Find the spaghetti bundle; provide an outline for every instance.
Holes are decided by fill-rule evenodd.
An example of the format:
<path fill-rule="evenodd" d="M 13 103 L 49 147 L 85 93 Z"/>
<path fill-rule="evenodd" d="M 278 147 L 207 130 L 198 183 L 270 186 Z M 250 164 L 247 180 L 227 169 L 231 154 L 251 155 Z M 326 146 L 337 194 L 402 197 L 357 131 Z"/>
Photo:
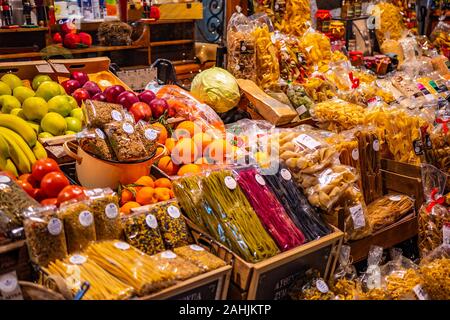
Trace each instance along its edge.
<path fill-rule="evenodd" d="M 320 215 L 308 202 L 306 198 L 297 187 L 297 186 L 291 177 L 291 173 L 284 166 L 276 175 L 266 175 L 265 179 L 272 191 L 279 200 L 287 213 L 302 232 L 308 242 L 326 235 L 330 233 L 330 229 L 323 220 Z"/>
<path fill-rule="evenodd" d="M 258 174 L 257 170 L 253 168 L 240 170 L 236 175 L 239 184 L 256 213 L 266 229 L 273 238 L 280 249 L 287 250 L 303 244 L 305 239 L 303 234 L 297 227 L 286 213 L 283 207 L 265 184 L 264 178 Z"/>
<path fill-rule="evenodd" d="M 130 297 L 134 291 L 132 287 L 126 284 L 109 273 L 87 256 L 73 255 L 69 259 L 52 261 L 48 267 L 43 270 L 50 275 L 58 275 L 65 279 L 66 284 L 74 294 L 80 290 L 82 284 L 86 281 L 90 284 L 90 287 L 84 296 L 84 299 L 89 300 L 109 300 L 124 299 Z"/>

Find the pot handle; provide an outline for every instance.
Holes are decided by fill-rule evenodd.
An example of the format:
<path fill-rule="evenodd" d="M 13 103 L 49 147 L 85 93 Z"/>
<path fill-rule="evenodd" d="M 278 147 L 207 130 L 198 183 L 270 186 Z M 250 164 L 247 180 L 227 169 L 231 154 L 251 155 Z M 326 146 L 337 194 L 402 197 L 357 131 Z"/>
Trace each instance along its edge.
<path fill-rule="evenodd" d="M 159 147 L 163 148 L 163 151 L 157 155 L 153 158 L 153 162 L 154 162 L 166 154 L 167 150 L 167 147 L 165 145 L 158 143 L 157 142 L 157 147 Z"/>
<path fill-rule="evenodd" d="M 67 141 L 63 143 L 63 148 L 67 155 L 76 160 L 78 164 L 82 164 L 81 163 L 83 159 L 83 158 L 79 156 L 72 151 L 71 150 L 68 145 L 68 141 Z"/>

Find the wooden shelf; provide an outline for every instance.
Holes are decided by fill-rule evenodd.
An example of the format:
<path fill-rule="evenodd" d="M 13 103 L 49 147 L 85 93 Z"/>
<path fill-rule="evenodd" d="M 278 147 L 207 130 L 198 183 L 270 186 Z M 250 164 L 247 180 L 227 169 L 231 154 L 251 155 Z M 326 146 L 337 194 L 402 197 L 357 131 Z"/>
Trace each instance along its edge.
<path fill-rule="evenodd" d="M 35 28 L 24 28 L 6 29 L 0 29 L 0 33 L 16 33 L 33 32 L 44 32 L 48 31 L 48 28 L 46 27 L 37 27 Z"/>
<path fill-rule="evenodd" d="M 0 254 L 3 254 L 17 249 L 22 247 L 26 244 L 25 240 L 22 240 L 18 241 L 10 243 L 0 246 Z"/>
<path fill-rule="evenodd" d="M 194 43 L 194 40 L 192 39 L 187 39 L 185 40 L 180 40 L 162 41 L 152 42 L 150 43 L 150 47 L 168 46 L 175 45 L 179 45 L 190 44 Z"/>
<path fill-rule="evenodd" d="M 140 22 L 151 25 L 165 24 L 169 24 L 188 23 L 193 23 L 194 20 L 190 19 L 178 19 L 172 20 L 166 19 L 168 20 L 162 20 L 150 21 L 140 20 Z"/>

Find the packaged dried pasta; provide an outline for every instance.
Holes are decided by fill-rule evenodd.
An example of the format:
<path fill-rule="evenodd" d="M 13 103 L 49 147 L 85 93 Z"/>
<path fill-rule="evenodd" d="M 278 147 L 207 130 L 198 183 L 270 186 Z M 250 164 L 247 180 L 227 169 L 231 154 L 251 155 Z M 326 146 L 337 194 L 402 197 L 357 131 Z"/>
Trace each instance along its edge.
<path fill-rule="evenodd" d="M 200 267 L 176 254 L 172 250 L 168 250 L 157 254 L 150 257 L 155 263 L 158 269 L 168 273 L 177 280 L 181 281 L 186 279 L 191 278 L 204 272 Z"/>
<path fill-rule="evenodd" d="M 86 129 L 81 132 L 77 133 L 76 137 L 79 145 L 84 151 L 89 153 L 102 159 L 109 160 L 114 160 L 116 159 L 112 149 L 108 141 L 104 132 L 99 128 L 93 129 Z"/>
<path fill-rule="evenodd" d="M 403 31 L 406 29 L 403 23 L 402 16 L 398 7 L 393 4 L 386 1 L 381 1 L 372 7 L 370 14 L 379 17 L 380 27 L 376 31 L 376 37 L 381 47 L 387 37 L 387 34 L 389 34 L 389 39 L 397 40 L 401 38 Z"/>
<path fill-rule="evenodd" d="M 67 248 L 63 222 L 58 218 L 56 206 L 46 206 L 44 207 L 33 207 L 26 209 L 23 214 L 25 218 L 24 223 L 24 230 L 27 241 L 28 251 L 30 256 L 30 260 L 37 265 L 45 267 L 51 262 L 59 259 L 63 259 L 67 254 Z"/>
<path fill-rule="evenodd" d="M 89 199 L 89 206 L 94 217 L 96 236 L 96 240 L 112 240 L 121 238 L 122 230 L 121 221 L 119 215 L 119 200 L 118 195 L 109 188 L 97 189 L 89 190 L 85 192 Z"/>
<path fill-rule="evenodd" d="M 136 131 L 135 127 L 132 123 L 124 121 L 123 122 L 115 121 L 105 125 L 105 131 L 107 135 L 113 151 L 119 161 L 132 161 L 147 159 L 151 154 L 146 149 L 140 134 Z"/>
<path fill-rule="evenodd" d="M 206 272 L 220 268 L 226 265 L 225 261 L 217 257 L 211 253 L 207 251 L 201 246 L 194 244 L 191 245 L 175 248 L 174 251 L 177 255 L 194 264 L 205 272 Z"/>
<path fill-rule="evenodd" d="M 318 75 L 316 76 L 313 74 L 312 76 L 307 78 L 305 82 L 302 85 L 306 92 L 309 97 L 315 102 L 322 102 L 331 99 L 336 96 L 337 89 L 335 85 L 326 79 L 322 76 Z"/>
<path fill-rule="evenodd" d="M 307 77 L 305 63 L 305 58 L 303 54 L 299 48 L 299 38 L 292 36 L 286 35 L 276 30 L 273 37 L 275 40 L 275 44 L 277 51 L 277 55 L 280 68 L 280 78 L 283 82 L 288 83 L 301 83 Z"/>
<path fill-rule="evenodd" d="M 309 73 L 313 73 L 315 71 L 321 72 L 323 73 L 328 71 L 332 55 L 330 39 L 322 33 L 318 32 L 311 28 L 310 28 L 300 37 L 300 47 L 305 57 L 308 68 Z"/>
<path fill-rule="evenodd" d="M 389 194 L 377 199 L 369 204 L 367 207 L 368 218 L 372 226 L 374 232 L 379 230 L 394 223 L 399 220 L 414 208 L 414 200 L 406 195 L 398 194 Z"/>
<path fill-rule="evenodd" d="M 286 213 L 283 207 L 267 186 L 264 178 L 255 168 L 249 167 L 236 170 L 234 175 L 237 181 L 259 218 L 265 228 L 275 241 L 281 250 L 288 250 L 298 246 L 304 243 L 305 239 L 303 234 Z"/>
<path fill-rule="evenodd" d="M 333 300 L 335 296 L 334 292 L 331 291 L 328 285 L 317 270 L 310 269 L 305 272 L 305 279 L 297 281 L 291 289 L 290 294 L 291 298 L 298 300 Z"/>
<path fill-rule="evenodd" d="M 362 287 L 365 292 L 372 290 L 376 290 L 381 289 L 382 283 L 382 279 L 381 270 L 380 266 L 383 260 L 383 248 L 379 246 L 372 245 L 369 251 L 367 261 L 367 268 L 365 272 L 361 277 Z"/>
<path fill-rule="evenodd" d="M 279 65 L 277 57 L 276 49 L 271 39 L 271 34 L 269 31 L 269 26 L 266 24 L 261 24 L 256 27 L 253 32 L 253 35 L 255 39 L 257 83 L 259 87 L 265 90 L 276 87 L 278 84 L 280 73 Z"/>
<path fill-rule="evenodd" d="M 292 105 L 299 115 L 300 119 L 305 119 L 310 117 L 309 111 L 313 105 L 313 101 L 308 97 L 304 88 L 300 85 L 293 84 L 289 84 L 287 88 L 287 95 Z"/>
<path fill-rule="evenodd" d="M 92 242 L 96 241 L 96 233 L 93 213 L 88 201 L 85 200 L 77 202 L 72 201 L 66 202 L 60 205 L 59 214 L 60 219 L 63 221 L 67 244 L 67 249 L 69 254 L 83 251 Z"/>
<path fill-rule="evenodd" d="M 121 104 L 116 104 L 94 100 L 85 100 L 82 107 L 85 118 L 87 123 L 90 128 L 99 128 L 103 129 L 106 124 L 113 121 L 117 121 L 122 122 L 125 118 L 125 113 L 123 108 Z"/>
<path fill-rule="evenodd" d="M 154 155 L 157 147 L 157 142 L 159 138 L 160 134 L 160 130 L 152 125 L 142 120 L 136 124 L 136 130 L 140 135 L 146 149 L 149 155 Z"/>
<path fill-rule="evenodd" d="M 361 284 L 357 277 L 357 272 L 355 267 L 352 263 L 351 254 L 351 247 L 346 245 L 342 245 L 341 248 L 339 258 L 339 264 L 334 273 L 333 278 L 333 282 L 331 288 L 335 295 L 335 300 L 355 300 L 358 296 L 361 289 Z"/>
<path fill-rule="evenodd" d="M 154 214 L 150 213 L 147 205 L 143 207 L 140 207 L 133 210 L 133 214 L 129 216 L 125 216 L 122 220 L 125 238 L 128 243 L 147 254 L 152 255 L 165 250 L 164 242 L 159 228 L 158 221 Z"/>
<path fill-rule="evenodd" d="M 284 2 L 279 0 L 275 2 L 278 3 L 278 7 L 282 18 L 278 28 L 285 33 L 290 34 L 297 36 L 301 36 L 309 27 L 311 23 L 311 14 L 310 1 L 306 0 L 286 0 L 284 5 L 279 5 Z"/>
<path fill-rule="evenodd" d="M 333 276 L 334 281 L 336 281 L 342 278 L 345 278 L 349 280 L 354 280 L 357 276 L 357 272 L 355 267 L 352 263 L 351 252 L 351 247 L 347 245 L 342 245 L 341 248 L 339 258 L 339 264 L 335 271 L 334 275 Z"/>
<path fill-rule="evenodd" d="M 113 275 L 106 269 L 94 262 L 94 259 L 85 254 L 75 254 L 63 259 L 59 259 L 50 263 L 47 267 L 42 269 L 48 274 L 59 276 L 63 278 L 68 287 L 74 295 L 80 291 L 84 282 L 88 282 L 90 286 L 82 299 L 89 300 L 117 300 L 128 299 L 134 295 L 134 289 L 130 286 Z"/>
<path fill-rule="evenodd" d="M 90 259 L 92 260 L 102 268 L 121 281 L 133 288 L 139 296 L 146 295 L 167 287 L 173 284 L 175 279 L 173 271 L 162 268 L 160 263 L 155 259 L 147 255 L 135 248 L 124 242 L 118 241 L 104 241 L 90 245 L 86 252 Z"/>

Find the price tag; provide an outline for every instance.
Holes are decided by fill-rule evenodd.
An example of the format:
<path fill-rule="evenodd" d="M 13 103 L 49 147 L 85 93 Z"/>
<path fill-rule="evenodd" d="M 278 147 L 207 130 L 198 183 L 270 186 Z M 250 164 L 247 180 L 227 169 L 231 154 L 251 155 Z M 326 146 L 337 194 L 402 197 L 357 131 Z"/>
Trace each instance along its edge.
<path fill-rule="evenodd" d="M 307 107 L 306 109 L 305 105 L 300 105 L 302 106 L 299 106 L 296 110 L 299 115 L 301 115 L 305 113 L 306 111 L 307 113 Z"/>
<path fill-rule="evenodd" d="M 358 148 L 354 148 L 352 151 L 352 157 L 356 162 L 359 158 L 359 152 Z"/>
<path fill-rule="evenodd" d="M 292 176 L 289 170 L 285 169 L 281 169 L 280 173 L 283 179 L 284 179 L 288 181 L 292 179 Z"/>
<path fill-rule="evenodd" d="M 0 175 L 0 183 L 10 183 L 11 180 L 8 176 L 4 175 Z"/>
<path fill-rule="evenodd" d="M 70 73 L 69 71 L 64 64 L 52 64 L 54 70 L 58 73 L 66 73 L 64 74 Z"/>
<path fill-rule="evenodd" d="M 117 110 L 113 110 L 112 112 L 111 110 L 111 118 L 112 116 L 113 120 L 118 121 L 122 121 L 123 119 L 122 114 L 118 111 Z"/>
<path fill-rule="evenodd" d="M 70 256 L 69 260 L 72 264 L 79 265 L 84 264 L 87 260 L 87 258 L 85 256 L 77 254 Z"/>
<path fill-rule="evenodd" d="M 263 177 L 259 174 L 255 174 L 255 178 L 258 183 L 263 186 L 267 185 L 266 184 L 266 183 Z"/>
<path fill-rule="evenodd" d="M 358 229 L 364 227 L 365 225 L 365 219 L 363 213 L 363 209 L 361 204 L 359 204 L 355 206 L 349 208 L 352 218 L 354 226 L 354 229 Z"/>
<path fill-rule="evenodd" d="M 156 217 L 152 214 L 148 214 L 146 217 L 146 223 L 150 228 L 155 229 L 159 226 L 158 225 Z"/>
<path fill-rule="evenodd" d="M 315 149 L 322 145 L 322 144 L 308 135 L 304 134 L 300 134 L 297 138 L 294 139 L 294 142 L 299 145 L 303 146 L 309 149 Z"/>
<path fill-rule="evenodd" d="M 401 196 L 399 195 L 392 195 L 394 196 L 390 196 L 389 199 L 393 201 L 399 201 L 401 200 Z"/>
<path fill-rule="evenodd" d="M 23 300 L 23 297 L 21 289 L 18 282 L 17 275 L 15 271 L 14 271 L 7 273 L 0 276 L 0 300 Z"/>
<path fill-rule="evenodd" d="M 316 287 L 319 291 L 323 293 L 327 293 L 329 290 L 328 286 L 322 279 L 318 279 L 316 282 Z"/>
<path fill-rule="evenodd" d="M 134 133 L 134 129 L 132 125 L 129 123 L 124 123 L 122 127 L 125 132 L 129 134 L 133 134 Z"/>
<path fill-rule="evenodd" d="M 53 73 L 53 69 L 52 68 L 49 64 L 45 63 L 46 64 L 42 64 L 36 65 L 36 69 L 37 69 L 39 73 Z"/>
<path fill-rule="evenodd" d="M 181 214 L 180 215 L 180 210 L 175 206 L 169 206 L 167 209 L 167 211 L 169 215 L 170 216 L 175 219 L 179 218 Z"/>
<path fill-rule="evenodd" d="M 91 212 L 87 211 L 82 211 L 79 215 L 79 221 L 82 226 L 86 227 L 90 226 L 93 222 L 93 216 Z"/>
<path fill-rule="evenodd" d="M 173 252 L 169 250 L 167 251 L 165 251 L 161 253 L 161 257 L 168 259 L 173 259 L 177 257 L 177 255 Z"/>
<path fill-rule="evenodd" d="M 120 242 L 116 242 L 115 241 L 114 246 L 117 248 L 121 250 L 125 250 L 124 251 L 129 249 L 130 247 L 130 245 L 129 244 L 125 242 L 119 241 Z"/>
<path fill-rule="evenodd" d="M 376 152 L 378 152 L 380 148 L 379 142 L 380 141 L 376 139 L 376 140 L 373 141 L 373 150 Z"/>
<path fill-rule="evenodd" d="M 62 223 L 60 219 L 56 218 L 51 218 L 48 223 L 47 228 L 50 234 L 55 236 L 60 234 L 62 230 Z"/>
<path fill-rule="evenodd" d="M 234 178 L 230 176 L 226 176 L 224 179 L 225 184 L 229 189 L 233 190 L 237 187 L 237 183 L 235 179 Z"/>
<path fill-rule="evenodd" d="M 189 246 L 191 247 L 190 248 L 195 251 L 203 251 L 206 250 L 202 247 L 198 245 L 194 244 Z"/>
<path fill-rule="evenodd" d="M 450 245 L 450 223 L 445 223 L 443 227 L 443 244 L 446 245 Z"/>
<path fill-rule="evenodd" d="M 151 141 L 155 140 L 157 137 L 158 131 L 151 129 L 146 129 L 144 133 L 144 134 L 146 138 L 147 139 Z"/>
<path fill-rule="evenodd" d="M 105 139 L 105 135 L 101 129 L 97 128 L 96 127 L 95 131 L 97 135 L 99 138 L 104 140 Z"/>
<path fill-rule="evenodd" d="M 119 212 L 117 205 L 114 203 L 109 203 L 105 208 L 105 212 L 106 216 L 110 219 L 114 219 L 118 216 Z"/>
<path fill-rule="evenodd" d="M 419 300 L 429 300 L 429 296 L 428 295 L 420 284 L 419 284 L 414 287 L 413 286 L 413 290 Z"/>

